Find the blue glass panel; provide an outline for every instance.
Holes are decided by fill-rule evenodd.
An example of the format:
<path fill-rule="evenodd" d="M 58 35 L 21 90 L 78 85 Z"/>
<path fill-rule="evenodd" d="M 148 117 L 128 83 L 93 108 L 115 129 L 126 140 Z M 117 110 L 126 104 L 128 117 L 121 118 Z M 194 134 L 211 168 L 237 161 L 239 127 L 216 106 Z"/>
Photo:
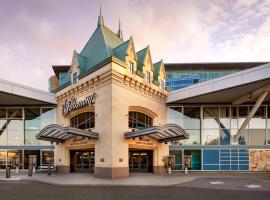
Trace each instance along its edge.
<path fill-rule="evenodd" d="M 239 155 L 242 156 L 249 156 L 248 152 L 240 152 Z"/>
<path fill-rule="evenodd" d="M 221 165 L 220 168 L 220 170 L 230 170 L 230 165 Z"/>
<path fill-rule="evenodd" d="M 230 150 L 220 150 L 221 153 L 230 153 Z"/>
<path fill-rule="evenodd" d="M 240 155 L 239 160 L 249 160 L 249 157 L 247 156 L 241 156 Z"/>
<path fill-rule="evenodd" d="M 206 164 L 219 164 L 219 150 L 204 150 L 203 153 L 203 163 Z"/>
<path fill-rule="evenodd" d="M 231 150 L 232 153 L 237 153 L 238 155 L 238 150 Z"/>
<path fill-rule="evenodd" d="M 221 153 L 220 156 L 223 156 L 230 157 L 230 153 Z"/>
<path fill-rule="evenodd" d="M 230 163 L 229 159 L 228 161 L 220 161 L 220 164 L 230 164 Z"/>
<path fill-rule="evenodd" d="M 219 160 L 230 160 L 230 156 L 223 156 L 219 158 L 221 159 Z"/>
<path fill-rule="evenodd" d="M 250 161 L 239 161 L 239 164 L 247 164 L 248 166 L 249 162 Z"/>
<path fill-rule="evenodd" d="M 239 165 L 239 170 L 249 170 L 249 165 Z"/>
<path fill-rule="evenodd" d="M 206 170 L 219 170 L 219 165 L 203 165 L 203 169 Z"/>
<path fill-rule="evenodd" d="M 231 160 L 238 160 L 238 157 L 231 157 Z"/>
<path fill-rule="evenodd" d="M 237 164 L 238 166 L 238 161 L 231 161 L 231 164 Z"/>
<path fill-rule="evenodd" d="M 240 149 L 239 152 L 242 153 L 247 153 L 248 155 L 248 150 L 244 149 Z"/>
<path fill-rule="evenodd" d="M 231 165 L 231 170 L 238 170 L 238 165 Z"/>

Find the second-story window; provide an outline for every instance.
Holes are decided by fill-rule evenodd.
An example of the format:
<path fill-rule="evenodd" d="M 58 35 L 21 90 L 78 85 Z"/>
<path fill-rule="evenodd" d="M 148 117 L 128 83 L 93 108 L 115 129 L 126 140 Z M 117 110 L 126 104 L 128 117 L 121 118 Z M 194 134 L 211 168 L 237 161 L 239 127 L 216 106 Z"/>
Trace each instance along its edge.
<path fill-rule="evenodd" d="M 146 80 L 149 84 L 151 80 L 150 77 L 150 72 L 146 72 Z"/>
<path fill-rule="evenodd" d="M 77 82 L 77 72 L 73 73 L 73 84 L 76 84 Z"/>
<path fill-rule="evenodd" d="M 132 74 L 134 74 L 134 66 L 133 62 L 130 61 L 129 64 L 129 72 Z"/>

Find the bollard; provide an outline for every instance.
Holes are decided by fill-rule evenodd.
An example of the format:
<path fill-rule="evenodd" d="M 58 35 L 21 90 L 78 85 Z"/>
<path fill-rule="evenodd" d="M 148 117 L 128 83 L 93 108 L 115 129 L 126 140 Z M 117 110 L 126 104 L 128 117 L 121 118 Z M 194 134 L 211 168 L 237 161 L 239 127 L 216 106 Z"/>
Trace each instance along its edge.
<path fill-rule="evenodd" d="M 17 175 L 19 172 L 19 168 L 20 167 L 16 166 L 16 171 Z"/>
<path fill-rule="evenodd" d="M 50 176 L 52 174 L 51 165 L 49 163 L 48 168 L 48 175 Z"/>
<path fill-rule="evenodd" d="M 10 178 L 11 177 L 10 172 L 10 167 L 6 167 L 6 178 Z"/>
<path fill-rule="evenodd" d="M 171 174 L 171 167 L 169 167 L 168 170 L 168 174 Z"/>
<path fill-rule="evenodd" d="M 189 168 L 185 167 L 185 174 L 188 174 L 188 169 Z"/>
<path fill-rule="evenodd" d="M 34 168 L 33 166 L 33 172 L 35 175 L 36 170 L 35 166 Z"/>
<path fill-rule="evenodd" d="M 28 176 L 31 177 L 32 177 L 33 167 L 31 166 L 29 166 L 28 171 Z"/>

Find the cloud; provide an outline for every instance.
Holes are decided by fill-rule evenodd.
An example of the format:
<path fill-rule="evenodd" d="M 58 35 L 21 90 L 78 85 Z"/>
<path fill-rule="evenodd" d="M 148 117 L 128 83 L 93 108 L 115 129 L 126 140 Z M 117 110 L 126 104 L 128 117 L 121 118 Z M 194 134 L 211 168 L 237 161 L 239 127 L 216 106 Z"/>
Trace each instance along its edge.
<path fill-rule="evenodd" d="M 159 0 L 121 0 L 117 1 L 109 0 L 103 0 L 102 8 L 105 24 L 117 32 L 119 17 L 121 20 L 125 39 L 129 39 L 130 35 L 134 36 L 135 47 L 137 51 L 150 44 L 153 61 L 156 62 L 162 58 L 167 62 L 197 62 L 250 61 L 269 60 L 269 47 L 270 21 L 268 15 L 270 11 L 270 0 L 251 0 L 225 1 L 213 0 L 205 1 L 173 0 L 169 1 Z M 95 0 L 88 1 L 80 0 L 50 1 L 12 0 L 2 4 L 0 10 L 0 24 L 1 28 L 0 35 L 0 78 L 6 79 L 42 89 L 47 90 L 47 80 L 53 73 L 51 65 L 58 64 L 70 64 L 73 50 L 80 51 L 96 28 L 99 5 L 99 1 Z"/>

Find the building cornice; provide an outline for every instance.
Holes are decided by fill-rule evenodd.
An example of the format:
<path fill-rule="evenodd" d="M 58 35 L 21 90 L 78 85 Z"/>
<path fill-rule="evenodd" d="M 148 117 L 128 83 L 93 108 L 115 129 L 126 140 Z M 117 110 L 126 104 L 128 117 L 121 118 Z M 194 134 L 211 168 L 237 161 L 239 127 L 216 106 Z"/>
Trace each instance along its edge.
<path fill-rule="evenodd" d="M 167 100 L 168 92 L 166 91 L 162 91 L 156 87 L 156 86 L 144 83 L 143 82 L 138 80 L 134 77 L 123 74 L 118 71 L 114 70 L 111 67 L 110 69 L 103 73 L 91 78 L 87 79 L 87 78 L 79 85 L 69 89 L 69 90 L 63 93 L 58 95 L 56 93 L 56 98 L 57 102 L 61 102 L 71 97 L 76 96 L 81 96 L 85 94 L 86 93 L 93 92 L 99 88 L 100 88 L 113 83 L 144 96 L 145 96 L 155 101 L 161 102 L 165 103 Z M 117 62 L 118 61 L 113 58 L 113 62 Z M 126 66 L 121 66 L 124 67 Z"/>

